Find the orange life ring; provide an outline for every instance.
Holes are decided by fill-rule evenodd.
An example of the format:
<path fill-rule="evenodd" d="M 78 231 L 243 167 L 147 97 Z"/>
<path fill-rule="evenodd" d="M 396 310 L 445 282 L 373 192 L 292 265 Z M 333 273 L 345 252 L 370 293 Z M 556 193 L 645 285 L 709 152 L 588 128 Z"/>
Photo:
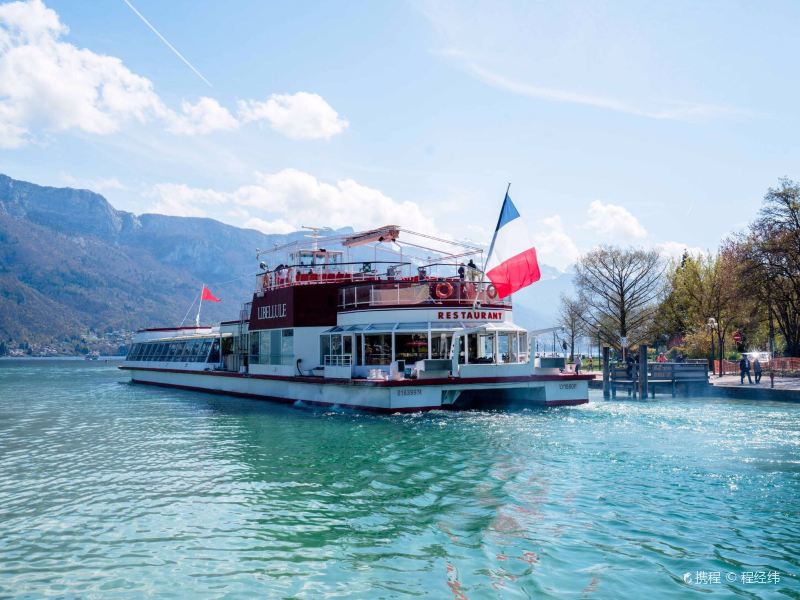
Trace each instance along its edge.
<path fill-rule="evenodd" d="M 262 290 L 267 290 L 269 287 L 269 275 L 265 273 L 262 277 L 261 280 L 261 286 Z"/>
<path fill-rule="evenodd" d="M 491 299 L 493 299 L 497 298 L 497 291 L 494 285 L 490 284 L 487 288 L 486 292 L 487 296 Z"/>
<path fill-rule="evenodd" d="M 439 282 L 435 288 L 435 293 L 438 299 L 446 299 L 451 297 L 453 293 L 453 287 L 451 283 L 447 282 Z"/>

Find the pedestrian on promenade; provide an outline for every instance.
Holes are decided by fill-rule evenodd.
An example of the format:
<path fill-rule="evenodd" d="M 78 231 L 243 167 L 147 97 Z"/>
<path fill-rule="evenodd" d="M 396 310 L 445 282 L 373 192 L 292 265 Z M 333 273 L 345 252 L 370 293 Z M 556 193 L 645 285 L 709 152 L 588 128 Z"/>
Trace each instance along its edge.
<path fill-rule="evenodd" d="M 753 362 L 753 369 L 755 377 L 755 383 L 758 384 L 760 383 L 762 375 L 762 365 L 757 357 Z"/>
<path fill-rule="evenodd" d="M 575 374 L 579 374 L 580 370 L 582 366 L 582 360 L 581 355 L 577 355 L 575 361 Z"/>
<path fill-rule="evenodd" d="M 749 358 L 746 354 L 743 354 L 741 359 L 739 363 L 740 371 L 740 384 L 743 384 L 745 376 L 746 375 L 749 383 L 752 384 L 753 382 L 751 376 L 751 364 Z"/>
<path fill-rule="evenodd" d="M 591 355 L 588 359 L 587 365 L 588 371 L 593 371 L 593 359 Z"/>

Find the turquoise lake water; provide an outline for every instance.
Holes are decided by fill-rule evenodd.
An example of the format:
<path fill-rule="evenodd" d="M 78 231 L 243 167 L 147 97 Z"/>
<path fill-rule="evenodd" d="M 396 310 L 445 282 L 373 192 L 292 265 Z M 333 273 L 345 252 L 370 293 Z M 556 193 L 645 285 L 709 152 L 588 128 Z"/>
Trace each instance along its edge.
<path fill-rule="evenodd" d="M 0 361 L 0 597 L 53 597 L 298 598 L 646 598 L 729 597 L 800 598 L 800 404 L 666 398 L 648 402 L 594 400 L 587 406 L 514 412 L 439 412 L 420 415 L 383 416 L 287 406 L 129 384 L 112 363 Z"/>

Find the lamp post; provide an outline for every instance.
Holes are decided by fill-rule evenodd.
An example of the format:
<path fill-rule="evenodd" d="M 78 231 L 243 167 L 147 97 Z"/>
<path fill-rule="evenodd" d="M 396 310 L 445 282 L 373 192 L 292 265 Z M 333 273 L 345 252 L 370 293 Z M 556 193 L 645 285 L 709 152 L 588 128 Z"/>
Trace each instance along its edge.
<path fill-rule="evenodd" d="M 719 324 L 717 322 L 713 317 L 709 317 L 706 326 L 710 332 L 711 342 L 711 352 L 710 369 L 714 374 L 714 361 L 715 353 L 714 336 Z"/>

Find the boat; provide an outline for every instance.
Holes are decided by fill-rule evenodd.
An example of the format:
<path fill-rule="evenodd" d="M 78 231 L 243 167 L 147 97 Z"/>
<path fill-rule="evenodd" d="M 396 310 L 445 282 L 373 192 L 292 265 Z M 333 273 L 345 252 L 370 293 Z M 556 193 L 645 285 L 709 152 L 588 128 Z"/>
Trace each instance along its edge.
<path fill-rule="evenodd" d="M 121 368 L 130 372 L 132 382 L 252 398 L 393 413 L 515 404 L 523 407 L 576 405 L 588 402 L 588 376 L 565 372 L 563 358 L 532 357 L 529 331 L 514 323 L 511 296 L 502 299 L 474 262 L 482 256 L 481 248 L 387 225 L 373 230 L 324 236 L 317 229 L 307 238 L 255 254 L 259 265 L 252 298 L 243 304 L 236 319 L 201 327 L 199 311 L 194 325 L 138 330 Z"/>

